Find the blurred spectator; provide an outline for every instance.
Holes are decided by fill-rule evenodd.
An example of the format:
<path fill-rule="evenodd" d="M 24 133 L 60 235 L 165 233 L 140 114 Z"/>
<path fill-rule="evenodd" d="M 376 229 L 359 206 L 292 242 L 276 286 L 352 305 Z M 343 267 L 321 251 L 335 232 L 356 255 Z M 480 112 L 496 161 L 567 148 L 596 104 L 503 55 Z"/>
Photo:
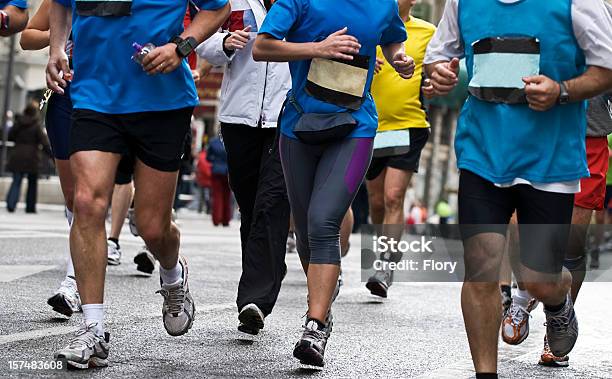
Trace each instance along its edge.
<path fill-rule="evenodd" d="M 220 138 L 217 136 L 210 141 L 207 153 L 207 159 L 212 165 L 211 187 L 212 207 L 212 214 L 213 224 L 217 227 L 220 223 L 224 226 L 228 226 L 232 216 L 231 195 L 228 178 L 228 173 L 227 156 L 224 145 Z"/>
<path fill-rule="evenodd" d="M 203 146 L 198 157 L 196 169 L 196 181 L 198 188 L 199 195 L 198 208 L 198 213 L 201 213 L 204 208 L 207 215 L 211 213 L 210 205 L 210 191 L 212 184 L 212 166 L 207 157 L 207 152 L 205 146 Z"/>
<path fill-rule="evenodd" d="M 28 185 L 26 200 L 26 213 L 36 213 L 37 191 L 37 184 L 40 160 L 41 146 L 46 153 L 50 153 L 50 149 L 48 139 L 41 126 L 41 119 L 37 103 L 31 102 L 26 107 L 22 115 L 18 115 L 15 119 L 15 123 L 9 133 L 9 140 L 15 142 L 8 161 L 7 170 L 13 173 L 13 180 L 6 197 L 7 210 L 13 213 L 20 198 L 21 183 L 23 178 L 27 175 Z"/>

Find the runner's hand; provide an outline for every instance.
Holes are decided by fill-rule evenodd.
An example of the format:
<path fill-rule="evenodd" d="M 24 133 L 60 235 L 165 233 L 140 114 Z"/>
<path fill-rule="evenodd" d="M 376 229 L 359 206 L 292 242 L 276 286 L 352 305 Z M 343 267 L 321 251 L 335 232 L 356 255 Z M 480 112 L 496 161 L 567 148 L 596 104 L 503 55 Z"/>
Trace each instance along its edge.
<path fill-rule="evenodd" d="M 459 65 L 459 58 L 454 58 L 449 62 L 442 62 L 435 65 L 433 72 L 430 78 L 430 83 L 433 88 L 435 95 L 443 96 L 451 92 L 458 83 Z"/>
<path fill-rule="evenodd" d="M 425 79 L 422 87 L 421 88 L 423 94 L 425 98 L 430 99 L 436 96 L 436 92 L 432 84 L 430 79 Z"/>
<path fill-rule="evenodd" d="M 191 70 L 192 77 L 194 81 L 194 82 L 197 86 L 198 84 L 201 79 L 200 72 L 197 70 Z"/>
<path fill-rule="evenodd" d="M 229 37 L 225 39 L 224 44 L 224 48 L 229 51 L 241 50 L 241 49 L 245 48 L 250 39 L 251 26 L 249 25 L 244 28 L 244 29 L 231 32 Z"/>
<path fill-rule="evenodd" d="M 143 69 L 150 75 L 163 73 L 164 74 L 174 71 L 181 64 L 181 60 L 176 51 L 177 44 L 169 43 L 159 47 L 157 47 L 147 54 L 143 60 Z"/>
<path fill-rule="evenodd" d="M 64 94 L 64 89 L 67 85 L 67 80 L 71 80 L 71 72 L 68 61 L 68 57 L 62 49 L 57 51 L 51 51 L 49 59 L 46 69 L 46 80 L 48 88 L 59 94 Z"/>
<path fill-rule="evenodd" d="M 375 66 L 375 74 L 377 74 L 381 71 L 384 64 L 384 60 L 380 58 L 377 57 L 376 59 Z"/>
<path fill-rule="evenodd" d="M 359 53 L 361 46 L 355 37 L 347 34 L 348 28 L 344 26 L 344 28 L 333 33 L 324 40 L 316 44 L 316 56 L 321 58 L 332 59 L 336 59 L 353 60 L 353 55 Z"/>
<path fill-rule="evenodd" d="M 525 92 L 529 106 L 532 110 L 539 111 L 546 111 L 555 106 L 560 95 L 560 91 L 561 91 L 559 83 L 543 75 L 538 75 L 536 76 L 526 77 L 522 79 L 525 84 Z"/>
<path fill-rule="evenodd" d="M 404 79 L 409 79 L 413 76 L 415 67 L 414 61 L 412 57 L 406 55 L 404 51 L 399 51 L 393 56 L 393 60 L 392 64 L 397 73 Z"/>

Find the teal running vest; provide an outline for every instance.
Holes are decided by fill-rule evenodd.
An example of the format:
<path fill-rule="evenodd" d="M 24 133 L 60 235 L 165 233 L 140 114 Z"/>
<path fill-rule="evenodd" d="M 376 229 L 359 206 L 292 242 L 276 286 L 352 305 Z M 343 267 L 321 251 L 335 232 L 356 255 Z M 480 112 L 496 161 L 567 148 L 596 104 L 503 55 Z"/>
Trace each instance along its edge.
<path fill-rule="evenodd" d="M 546 112 L 539 112 L 529 109 L 524 94 L 522 76 L 542 74 L 556 81 L 568 80 L 581 75 L 586 69 L 585 58 L 574 36 L 571 13 L 571 0 L 521 0 L 515 3 L 503 3 L 499 0 L 459 0 L 459 26 L 464 46 L 469 79 L 469 97 L 462 110 L 458 123 L 455 146 L 459 168 L 468 170 L 494 183 L 509 183 L 519 177 L 535 183 L 548 183 L 570 181 L 589 176 L 586 159 L 585 141 L 586 125 L 586 102 L 558 105 Z"/>

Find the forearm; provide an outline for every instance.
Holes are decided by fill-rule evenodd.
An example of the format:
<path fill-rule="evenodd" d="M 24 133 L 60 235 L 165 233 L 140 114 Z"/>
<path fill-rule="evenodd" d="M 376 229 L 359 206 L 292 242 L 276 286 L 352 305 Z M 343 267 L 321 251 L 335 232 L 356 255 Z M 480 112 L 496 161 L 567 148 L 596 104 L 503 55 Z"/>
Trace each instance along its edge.
<path fill-rule="evenodd" d="M 26 10 L 18 8 L 11 5 L 9 5 L 2 9 L 8 16 L 9 20 L 8 29 L 0 29 L 0 36 L 7 37 L 5 36 L 10 36 L 21 31 L 26 27 L 28 20 L 28 14 Z"/>
<path fill-rule="evenodd" d="M 570 101 L 583 101 L 597 96 L 608 91 L 612 90 L 612 70 L 596 66 L 590 66 L 584 74 L 578 77 L 565 82 L 570 97 Z"/>
<path fill-rule="evenodd" d="M 48 30 L 44 31 L 35 29 L 27 29 L 22 32 L 20 42 L 20 46 L 25 50 L 39 50 L 49 46 L 50 36 L 50 31 Z"/>
<path fill-rule="evenodd" d="M 49 18 L 50 26 L 50 37 L 49 41 L 50 51 L 51 54 L 56 51 L 63 51 L 64 49 L 69 35 L 71 14 L 71 9 L 65 7 L 57 2 L 53 1 L 51 5 Z"/>
<path fill-rule="evenodd" d="M 405 48 L 404 43 L 394 43 L 382 46 L 381 47 L 384 56 L 388 63 L 392 65 L 393 63 L 393 57 L 399 52 L 404 52 Z"/>
<path fill-rule="evenodd" d="M 253 48 L 253 57 L 255 61 L 286 62 L 291 61 L 306 60 L 315 58 L 319 56 L 316 43 L 296 43 L 279 40 L 267 35 L 258 35 Z"/>
<path fill-rule="evenodd" d="M 231 10 L 229 1 L 225 6 L 219 9 L 210 11 L 208 10 L 202 10 L 198 12 L 192 22 L 184 31 L 181 35 L 182 38 L 192 37 L 195 38 L 198 44 L 206 40 L 214 34 L 228 17 Z"/>

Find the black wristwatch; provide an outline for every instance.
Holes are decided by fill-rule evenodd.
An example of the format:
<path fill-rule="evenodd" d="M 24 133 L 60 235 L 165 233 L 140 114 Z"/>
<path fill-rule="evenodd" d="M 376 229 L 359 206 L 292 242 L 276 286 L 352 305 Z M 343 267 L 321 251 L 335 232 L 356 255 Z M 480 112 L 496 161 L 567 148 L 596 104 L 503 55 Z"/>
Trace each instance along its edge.
<path fill-rule="evenodd" d="M 560 81 L 558 83 L 560 87 L 560 92 L 558 100 L 558 104 L 563 105 L 567 105 L 570 101 L 570 96 L 568 92 L 567 88 L 564 82 Z"/>
<path fill-rule="evenodd" d="M 188 37 L 184 39 L 179 36 L 174 36 L 170 42 L 177 45 L 176 50 L 177 55 L 181 58 L 185 58 L 195 50 L 198 45 L 196 39 L 192 37 Z"/>

